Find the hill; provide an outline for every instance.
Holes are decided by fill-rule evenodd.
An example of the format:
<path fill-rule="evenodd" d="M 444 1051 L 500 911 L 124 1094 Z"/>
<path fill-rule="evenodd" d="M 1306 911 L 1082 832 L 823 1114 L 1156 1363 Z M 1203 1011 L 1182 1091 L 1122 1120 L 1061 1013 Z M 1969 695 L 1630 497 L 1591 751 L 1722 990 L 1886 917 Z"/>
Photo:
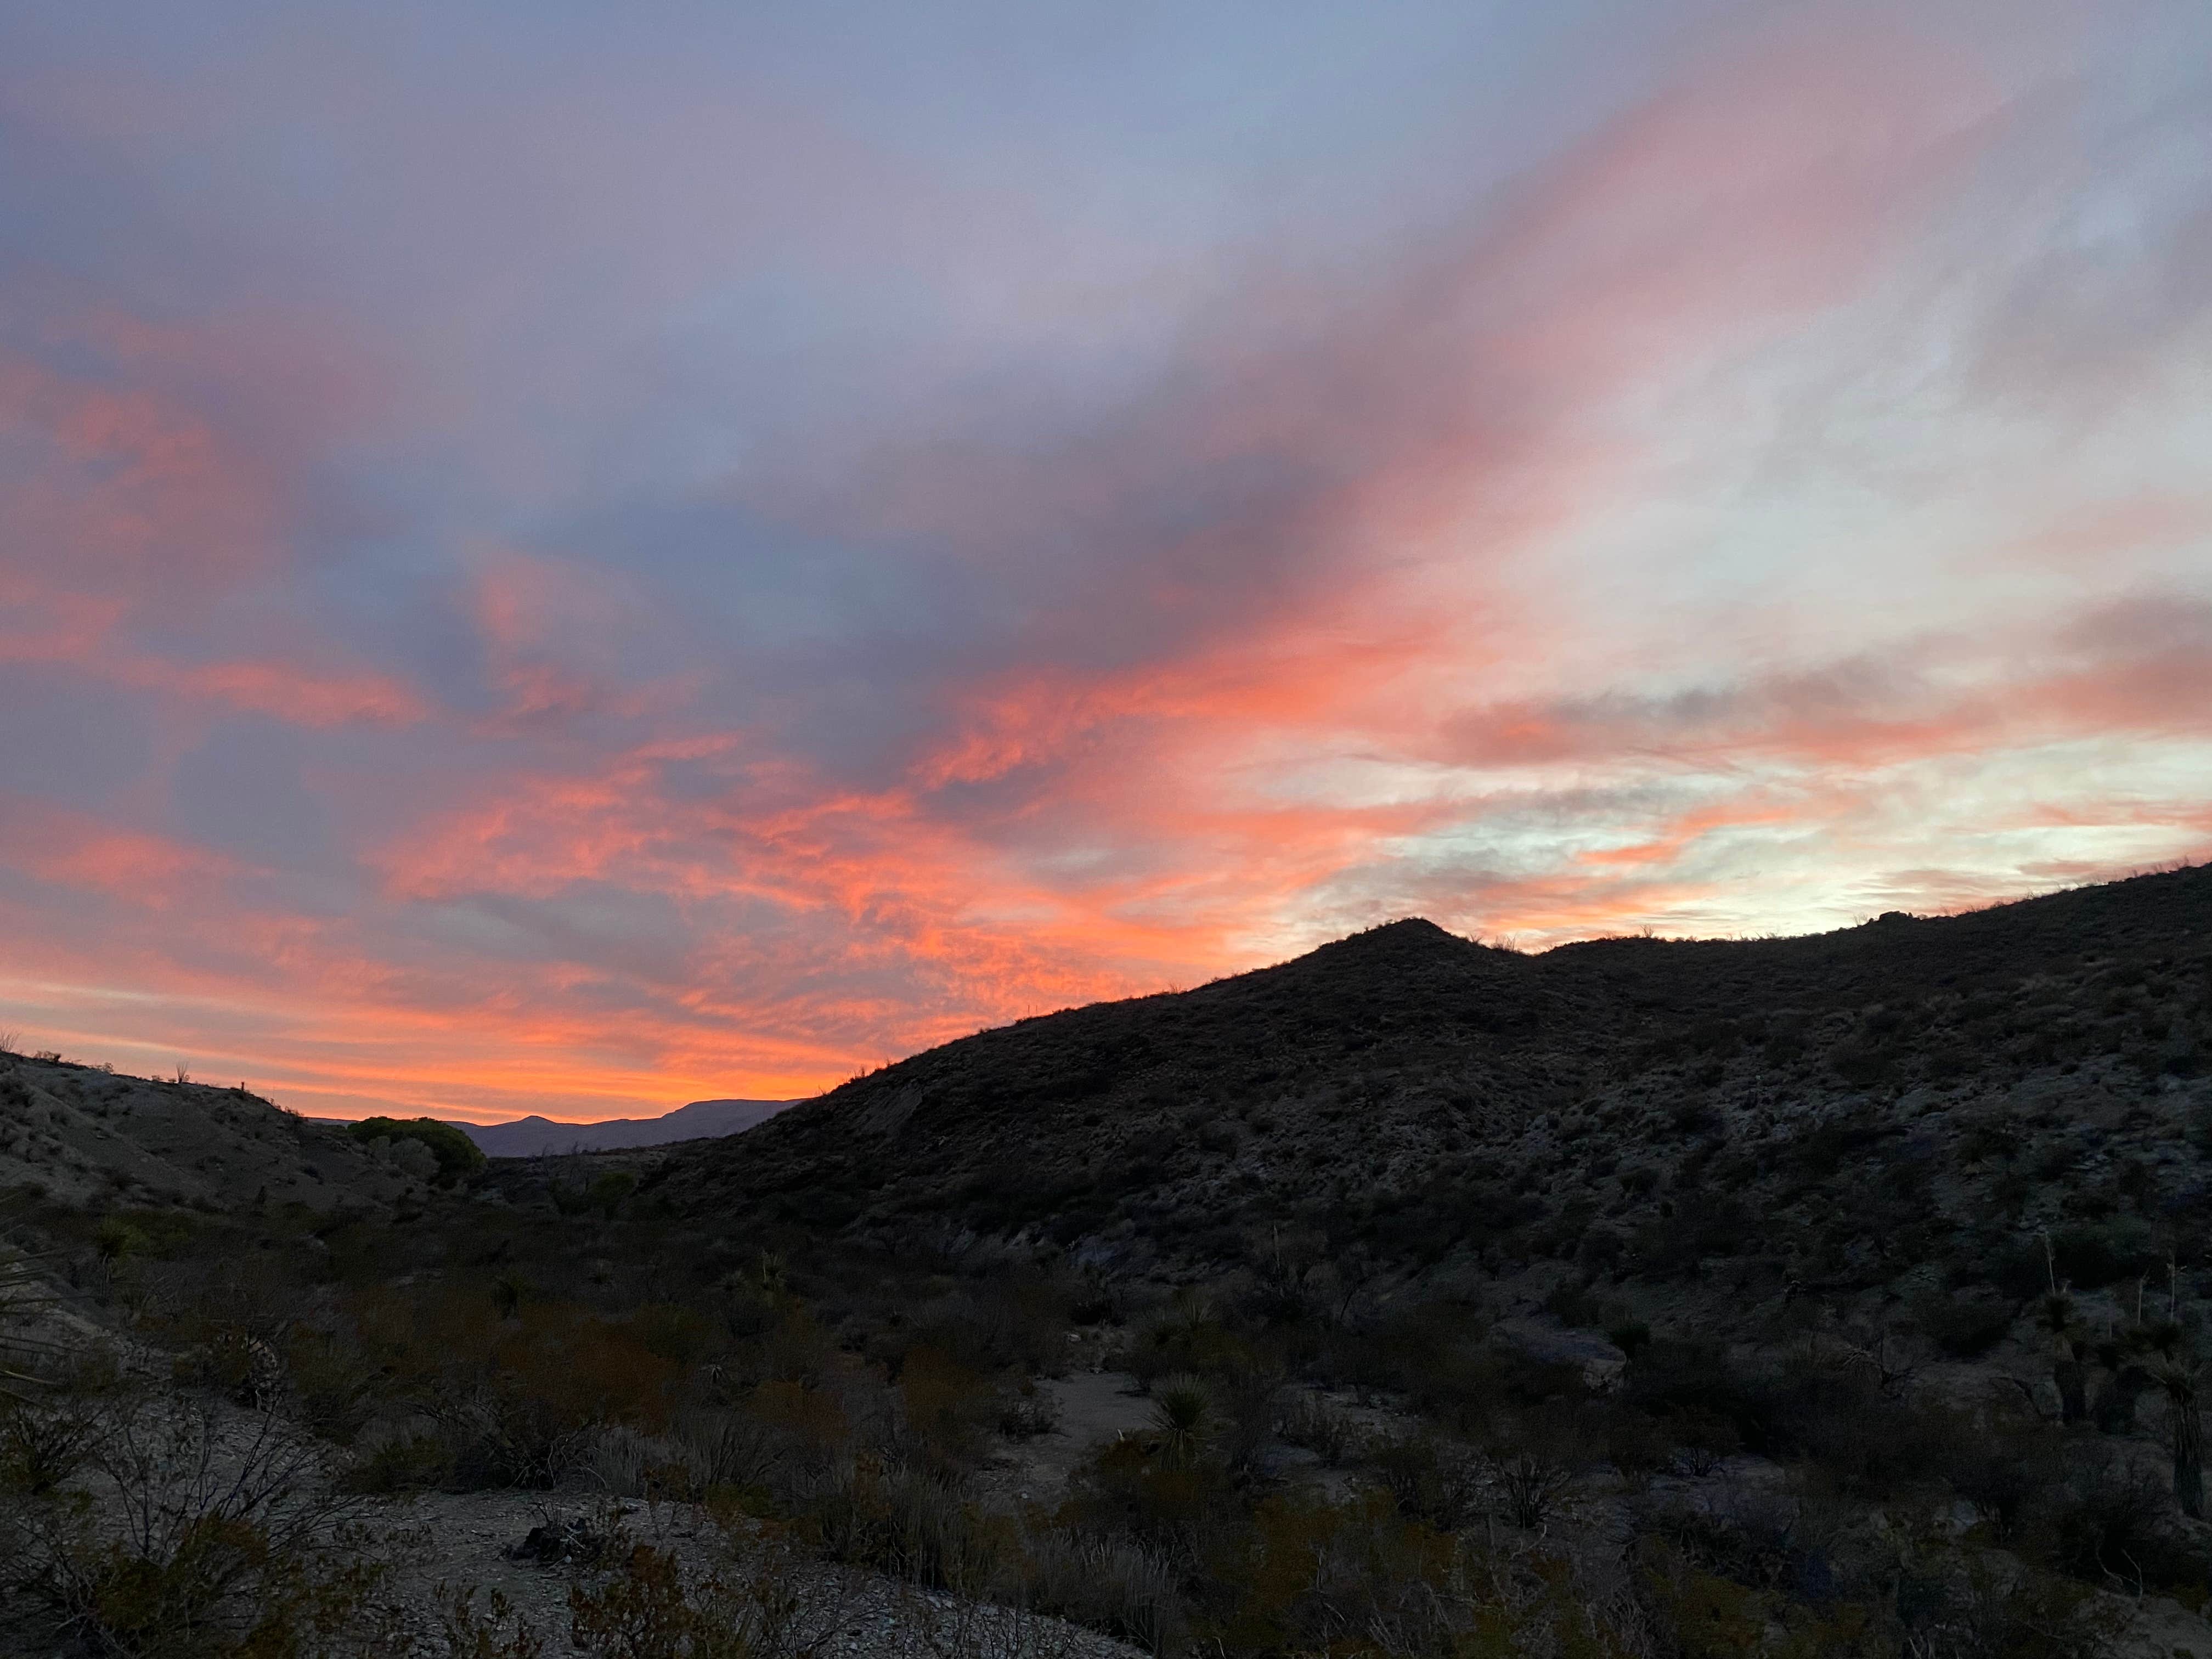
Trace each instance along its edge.
<path fill-rule="evenodd" d="M 384 1205 L 422 1196 L 427 1172 L 401 1153 L 379 1152 L 348 1139 L 342 1130 L 300 1117 L 243 1090 L 132 1077 L 52 1059 L 0 1055 L 0 1192 L 27 1189 L 68 1206 L 181 1206 L 211 1211 L 301 1204 L 318 1211 Z"/>
<path fill-rule="evenodd" d="M 757 1126 L 794 1103 L 786 1100 L 716 1099 L 694 1102 L 657 1117 L 568 1122 L 534 1115 L 511 1121 L 489 1125 L 455 1123 L 489 1157 L 513 1158 L 641 1148 L 738 1133 Z"/>
<path fill-rule="evenodd" d="M 948 1233 L 1044 1241 L 1100 1262 L 1187 1273 L 1249 1262 L 1287 1231 L 1399 1273 L 1496 1271 L 1561 1257 L 1612 1273 L 1668 1279 L 1730 1261 L 1771 1279 L 1872 1282 L 1936 1260 L 2015 1284 L 2039 1235 L 2065 1231 L 2080 1279 L 2148 1268 L 2208 1174 L 2187 1133 L 2212 1102 L 2212 867 L 2199 866 L 1940 919 L 1893 915 L 1823 936 L 1757 941 L 1603 940 L 1525 957 L 1458 939 L 1421 920 L 1389 924 L 1282 964 L 1190 991 L 1078 1009 L 975 1035 L 853 1081 L 736 1140 L 678 1149 L 656 1177 L 665 1200 L 698 1217 L 829 1232 L 890 1251 Z"/>

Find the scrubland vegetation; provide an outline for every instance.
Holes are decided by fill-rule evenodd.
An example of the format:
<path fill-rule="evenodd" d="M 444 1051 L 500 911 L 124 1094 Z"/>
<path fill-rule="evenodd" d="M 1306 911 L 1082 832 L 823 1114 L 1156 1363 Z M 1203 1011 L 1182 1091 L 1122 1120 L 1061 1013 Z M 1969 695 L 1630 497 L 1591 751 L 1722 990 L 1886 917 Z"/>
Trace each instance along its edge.
<path fill-rule="evenodd" d="M 711 1620 L 743 1636 L 757 1584 L 742 1563 L 770 1545 L 1075 1621 L 1150 1650 L 1245 1653 L 2094 1653 L 2118 1613 L 2095 1589 L 2205 1597 L 2203 1540 L 2171 1498 L 2170 1436 L 2149 1411 L 2118 1421 L 2130 1368 L 2166 1376 L 2191 1340 L 2158 1320 L 2075 1348 L 2067 1309 L 2034 1309 L 2053 1328 L 2051 1376 L 2077 1364 L 2108 1420 L 2065 1421 L 2040 1377 L 1957 1394 L 1920 1386 L 1914 1370 L 1942 1340 L 1911 1322 L 1876 1334 L 1785 1316 L 1759 1344 L 1725 1350 L 1690 1333 L 1623 1334 L 1634 1354 L 1604 1385 L 1491 1340 L 1487 1310 L 1444 1300 L 1387 1304 L 1302 1293 L 1322 1275 L 1280 1267 L 1162 1300 L 1031 1253 L 980 1243 L 926 1264 L 764 1256 L 716 1272 L 687 1271 L 680 1232 L 635 1198 L 586 1226 L 459 1200 L 406 1226 L 276 1216 L 253 1224 L 129 1217 L 126 1248 L 69 1214 L 33 1218 L 84 1291 L 127 1320 L 122 1364 L 89 1346 L 9 1407 L 0 1428 L 11 1596 L 111 1652 L 343 1652 L 373 1627 L 382 1571 L 365 1531 L 391 1497 L 489 1488 L 561 1489 L 702 1506 L 729 1531 L 731 1564 L 702 1576 L 642 1546 L 578 1562 L 577 1627 L 608 1654 L 759 1651 L 684 1622 Z M 1050 1382 L 1074 1351 L 1126 1368 L 1153 1402 L 1146 1427 L 1094 1449 L 1048 1506 L 1000 1502 L 978 1480 L 992 1458 L 1050 1425 Z M 477 1624 L 484 1652 L 525 1651 L 512 1630 Z"/>
<path fill-rule="evenodd" d="M 1881 997 L 1848 957 L 1832 994 L 1810 976 L 1756 1001 L 1547 1036 L 1498 990 L 1518 969 L 1395 933 L 1297 991 L 1337 1011 L 1295 1052 L 1166 1004 L 1212 1035 L 1194 1048 L 1161 1034 L 1108 1076 L 1079 1022 L 1066 1084 L 1032 1024 L 1016 1030 L 1026 1106 L 980 1038 L 948 1079 L 945 1049 L 724 1144 L 669 1152 L 436 1169 L 398 1204 L 93 1205 L 19 1196 L 0 1400 L 0 1603 L 25 1650 L 166 1655 L 755 1655 L 877 1650 L 840 1613 L 863 1585 L 898 1585 L 913 1651 L 1045 1653 L 1106 1638 L 1151 1653 L 1235 1655 L 2050 1656 L 2192 1651 L 2212 1590 L 2198 1393 L 2207 1343 L 2212 964 L 2183 872 L 2155 925 L 2006 965 L 1884 969 Z M 551 1620 L 434 1571 L 447 1507 L 489 1492 L 565 1497 L 567 1518 L 515 1538 L 566 1597 Z M 890 1167 L 903 1146 L 928 1168 L 949 1092 L 996 1126 L 1000 1153 L 945 1174 L 938 1200 Z M 1440 1022 L 1429 981 L 1478 976 L 1494 1032 Z M 1078 1382 L 1121 1376 L 1127 1407 L 1109 1432 L 1070 1414 Z"/>

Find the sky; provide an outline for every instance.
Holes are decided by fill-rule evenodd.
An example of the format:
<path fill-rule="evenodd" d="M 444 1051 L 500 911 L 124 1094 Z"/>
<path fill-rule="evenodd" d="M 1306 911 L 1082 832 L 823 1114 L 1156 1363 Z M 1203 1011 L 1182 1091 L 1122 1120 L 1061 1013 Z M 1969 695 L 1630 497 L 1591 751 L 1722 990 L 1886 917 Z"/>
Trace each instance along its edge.
<path fill-rule="evenodd" d="M 1189 987 L 1404 915 L 1523 950 L 1601 934 L 1768 935 L 1952 909 L 2212 854 L 2212 15 L 2199 0 L 1255 3 L 265 3 L 116 0 L 0 11 L 0 1025 L 27 1048 L 254 1088 L 312 1115 L 635 1116 L 703 1097 L 795 1097 L 969 1030 L 1101 998 Z"/>

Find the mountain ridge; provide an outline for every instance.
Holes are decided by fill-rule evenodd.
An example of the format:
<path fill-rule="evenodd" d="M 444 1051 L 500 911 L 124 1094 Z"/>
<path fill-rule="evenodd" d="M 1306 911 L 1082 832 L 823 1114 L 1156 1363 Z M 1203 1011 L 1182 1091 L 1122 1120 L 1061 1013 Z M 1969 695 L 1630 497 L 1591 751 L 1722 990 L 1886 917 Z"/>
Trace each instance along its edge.
<path fill-rule="evenodd" d="M 570 1122 L 535 1115 L 491 1125 L 453 1121 L 488 1157 L 514 1158 L 579 1152 L 629 1150 L 743 1133 L 798 1102 L 792 1100 L 758 1100 L 731 1097 L 694 1101 L 659 1116 Z"/>
<path fill-rule="evenodd" d="M 1771 1163 L 1839 1114 L 1907 1118 L 1939 1096 L 1961 1121 L 2038 1089 L 2106 1116 L 2104 1094 L 2155 1094 L 2168 1080 L 2194 1102 L 2206 1048 L 2206 945 L 2212 940 L 2212 866 L 2195 866 L 1945 917 L 1887 916 L 1850 928 L 1780 940 L 1591 940 L 1527 956 L 1460 939 L 1417 917 L 1367 930 L 1291 961 L 1195 988 L 1045 1015 L 943 1044 L 800 1104 L 741 1140 L 678 1149 L 656 1175 L 655 1188 L 678 1209 L 837 1233 L 896 1250 L 936 1232 L 1051 1242 L 1103 1260 L 1216 1267 L 1243 1258 L 1255 1233 L 1298 1226 L 1428 1269 L 1453 1255 L 1480 1256 L 1493 1230 L 1480 1212 L 1541 1214 L 1568 1249 L 1601 1217 L 1625 1236 L 1656 1219 L 1668 1192 L 1692 1193 L 1723 1149 Z M 1629 1202 L 1576 1197 L 1577 1181 L 1611 1185 L 1582 1158 L 1644 1167 L 1650 1184 Z"/>

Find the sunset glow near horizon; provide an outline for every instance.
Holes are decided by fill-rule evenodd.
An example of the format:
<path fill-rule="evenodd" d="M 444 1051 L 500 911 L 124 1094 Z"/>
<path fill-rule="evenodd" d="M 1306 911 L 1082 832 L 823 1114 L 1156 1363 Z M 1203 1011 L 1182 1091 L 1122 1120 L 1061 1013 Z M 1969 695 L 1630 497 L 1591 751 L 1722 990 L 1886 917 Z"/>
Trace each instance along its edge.
<path fill-rule="evenodd" d="M 1402 915 L 1529 947 L 1606 933 L 1772 934 L 1972 905 L 2212 853 L 2212 11 L 2191 3 L 579 6 L 207 4 L 15 8 L 0 26 L 0 1027 L 71 1057 L 250 1086 L 313 1115 L 638 1116 L 702 1097 L 792 1097 L 973 1029 L 1096 999 L 1191 986 Z"/>

